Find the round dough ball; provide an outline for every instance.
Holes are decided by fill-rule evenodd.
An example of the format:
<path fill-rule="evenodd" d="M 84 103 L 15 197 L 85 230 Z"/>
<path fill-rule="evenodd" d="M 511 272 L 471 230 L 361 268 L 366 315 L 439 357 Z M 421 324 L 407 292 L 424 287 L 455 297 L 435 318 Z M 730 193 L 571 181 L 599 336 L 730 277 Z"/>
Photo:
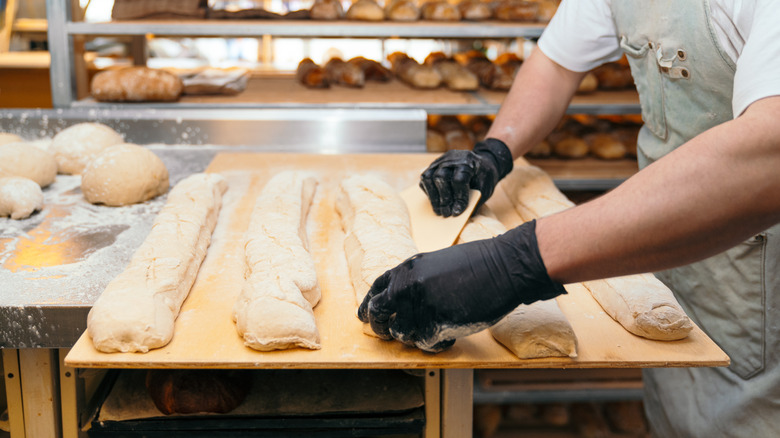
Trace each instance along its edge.
<path fill-rule="evenodd" d="M 94 204 L 102 203 L 111 206 L 119 206 L 142 202 L 155 197 L 166 192 L 169 187 L 169 177 L 167 169 L 162 161 L 154 153 L 143 147 L 131 144 L 122 144 L 109 147 L 93 159 L 85 168 L 82 175 L 81 189 L 87 200 Z"/>
<path fill-rule="evenodd" d="M 56 135 L 53 139 L 49 150 L 53 153 L 57 162 L 59 172 L 65 174 L 80 174 L 91 159 L 108 147 L 114 145 L 123 143 L 124 141 L 121 135 L 109 127 L 99 123 L 81 123 L 65 129 Z"/>
<path fill-rule="evenodd" d="M 9 133 L 0 132 L 0 145 L 11 143 L 24 142 L 24 139 L 17 135 Z"/>
<path fill-rule="evenodd" d="M 26 143 L 9 143 L 0 146 L 0 176 L 21 176 L 32 180 L 39 184 L 40 187 L 45 187 L 54 182 L 57 172 L 57 164 L 53 155 L 30 144 Z"/>
<path fill-rule="evenodd" d="M 40 186 L 35 182 L 27 178 L 15 177 L 8 177 L 0 178 L 0 217 L 6 217 L 10 216 L 13 219 L 23 219 L 28 217 L 36 210 L 40 210 L 43 204 L 43 195 Z"/>

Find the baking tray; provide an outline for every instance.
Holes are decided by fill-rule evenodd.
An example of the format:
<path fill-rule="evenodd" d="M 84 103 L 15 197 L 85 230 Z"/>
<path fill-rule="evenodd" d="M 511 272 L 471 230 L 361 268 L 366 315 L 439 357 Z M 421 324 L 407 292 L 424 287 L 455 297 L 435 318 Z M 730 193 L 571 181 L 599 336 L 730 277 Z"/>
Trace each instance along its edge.
<path fill-rule="evenodd" d="M 344 178 L 357 173 L 375 173 L 400 190 L 417 181 L 419 174 L 436 156 L 427 154 L 316 155 L 298 154 L 218 154 L 206 170 L 223 174 L 230 184 L 209 251 L 190 294 L 176 322 L 175 334 L 168 346 L 145 353 L 102 353 L 95 350 L 88 335 L 83 334 L 64 361 L 68 366 L 90 368 L 384 368 L 609 368 L 727 366 L 728 356 L 696 326 L 686 339 L 675 341 L 653 341 L 630 334 L 604 312 L 581 284 L 566 285 L 568 294 L 556 299 L 572 325 L 579 340 L 578 357 L 521 360 L 493 339 L 487 331 L 458 340 L 452 348 L 442 353 L 430 354 L 393 342 L 384 341 L 363 334 L 363 324 L 354 316 L 357 305 L 347 271 L 340 220 L 334 208 L 338 184 Z M 314 311 L 322 342 L 321 350 L 294 349 L 261 353 L 244 346 L 231 318 L 232 307 L 244 281 L 243 238 L 255 199 L 268 179 L 277 172 L 291 169 L 310 170 L 321 180 L 309 217 L 308 232 L 323 297 Z M 521 222 L 503 191 L 497 190 L 488 204 L 506 225 L 515 226 Z"/>

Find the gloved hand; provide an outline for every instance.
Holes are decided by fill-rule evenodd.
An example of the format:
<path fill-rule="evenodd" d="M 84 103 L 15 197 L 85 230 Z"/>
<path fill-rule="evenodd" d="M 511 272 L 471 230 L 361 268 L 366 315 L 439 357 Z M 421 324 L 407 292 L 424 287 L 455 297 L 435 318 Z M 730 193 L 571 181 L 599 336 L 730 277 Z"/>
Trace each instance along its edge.
<path fill-rule="evenodd" d="M 476 144 L 473 151 L 453 150 L 447 152 L 437 159 L 422 173 L 420 186 L 426 193 L 436 214 L 445 217 L 460 215 L 467 208 L 469 197 L 469 189 L 475 189 L 481 191 L 481 197 L 475 211 L 490 198 L 497 183 L 513 169 L 513 161 L 511 152 L 505 143 L 500 140 L 489 138 Z"/>
<path fill-rule="evenodd" d="M 563 287 L 549 278 L 539 252 L 535 232 L 535 221 L 531 221 L 492 239 L 480 240 L 414 256 L 386 272 L 375 281 L 358 310 L 359 319 L 370 324 L 372 329 L 382 339 L 394 339 L 430 352 L 439 352 L 451 346 L 457 338 L 475 333 L 493 325 L 519 305 L 552 298 L 565 292 Z"/>

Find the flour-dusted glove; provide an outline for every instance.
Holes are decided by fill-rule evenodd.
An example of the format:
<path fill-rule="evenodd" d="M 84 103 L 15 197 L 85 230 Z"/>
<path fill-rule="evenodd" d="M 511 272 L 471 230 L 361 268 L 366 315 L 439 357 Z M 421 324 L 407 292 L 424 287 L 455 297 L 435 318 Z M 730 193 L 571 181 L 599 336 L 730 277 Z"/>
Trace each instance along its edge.
<path fill-rule="evenodd" d="M 472 151 L 460 150 L 450 150 L 437 159 L 422 173 L 420 186 L 426 193 L 436 214 L 445 217 L 460 215 L 467 208 L 469 197 L 469 189 L 475 189 L 481 191 L 481 197 L 475 211 L 490 198 L 498 182 L 513 169 L 513 161 L 511 152 L 505 143 L 500 140 L 489 138 L 477 143 Z"/>
<path fill-rule="evenodd" d="M 475 241 L 428 253 L 418 254 L 385 273 L 376 280 L 358 310 L 359 320 L 369 323 L 378 336 L 384 339 L 394 339 L 430 352 L 439 352 L 451 346 L 457 338 L 475 333 L 493 325 L 519 305 L 552 298 L 566 292 L 563 287 L 549 278 L 539 252 L 535 232 L 535 221 L 531 221 L 492 239 Z"/>

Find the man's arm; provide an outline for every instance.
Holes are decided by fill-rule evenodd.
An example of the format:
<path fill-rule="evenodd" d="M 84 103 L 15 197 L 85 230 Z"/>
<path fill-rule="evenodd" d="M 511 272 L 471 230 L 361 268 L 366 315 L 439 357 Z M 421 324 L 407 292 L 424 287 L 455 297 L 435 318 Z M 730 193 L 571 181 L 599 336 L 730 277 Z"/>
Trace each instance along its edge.
<path fill-rule="evenodd" d="M 534 146 L 543 140 L 555 127 L 561 119 L 586 72 L 576 72 L 568 70 L 551 60 L 540 50 L 534 50 L 529 58 L 523 64 L 519 70 L 511 88 L 487 134 L 487 138 L 495 138 L 505 142 L 515 159 L 523 155 Z"/>
<path fill-rule="evenodd" d="M 562 283 L 567 283 L 634 273 L 656 271 L 693 262 L 718 253 L 779 222 L 780 218 L 780 124 L 776 123 L 780 110 L 780 95 L 756 101 L 738 118 L 706 131 L 641 171 L 612 191 L 588 203 L 538 221 L 537 232 L 540 253 L 551 278 Z"/>

